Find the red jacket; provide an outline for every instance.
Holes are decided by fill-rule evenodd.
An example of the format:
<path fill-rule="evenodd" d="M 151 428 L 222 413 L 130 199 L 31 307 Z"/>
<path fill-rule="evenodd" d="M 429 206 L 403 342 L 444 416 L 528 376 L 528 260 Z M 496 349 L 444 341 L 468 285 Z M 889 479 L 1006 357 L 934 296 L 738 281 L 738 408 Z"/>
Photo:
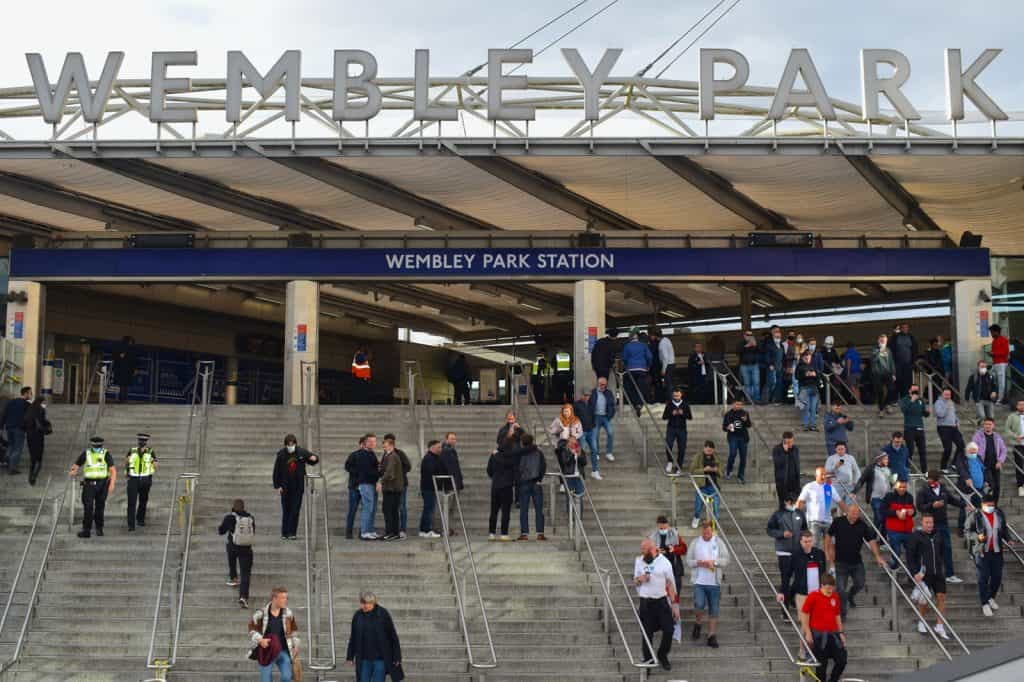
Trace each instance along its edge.
<path fill-rule="evenodd" d="M 1001 335 L 994 338 L 991 345 L 991 354 L 993 364 L 1005 364 L 1009 362 L 1010 347 L 1007 337 Z"/>
<path fill-rule="evenodd" d="M 886 531 L 900 533 L 912 533 L 914 529 L 914 514 L 915 506 L 913 496 L 908 492 L 902 495 L 893 490 L 882 499 L 882 506 L 885 519 Z M 908 514 L 901 520 L 897 515 L 898 511 L 902 509 L 908 510 Z"/>

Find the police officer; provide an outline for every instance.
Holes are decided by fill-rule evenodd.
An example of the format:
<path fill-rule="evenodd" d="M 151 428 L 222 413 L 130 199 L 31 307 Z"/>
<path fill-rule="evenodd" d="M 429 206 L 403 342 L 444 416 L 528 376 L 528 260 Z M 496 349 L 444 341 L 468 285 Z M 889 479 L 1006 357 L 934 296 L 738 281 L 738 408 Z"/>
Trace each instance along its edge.
<path fill-rule="evenodd" d="M 74 477 L 80 469 L 83 473 L 82 491 L 83 515 L 83 530 L 78 533 L 79 538 L 90 538 L 94 519 L 97 536 L 103 536 L 104 516 L 105 504 L 108 496 L 114 489 L 117 474 L 113 459 L 107 449 L 103 447 L 104 439 L 99 436 L 93 436 L 90 440 L 90 447 L 82 452 L 71 468 L 69 476 Z"/>
<path fill-rule="evenodd" d="M 127 489 L 127 518 L 129 531 L 135 531 L 136 523 L 140 526 L 145 526 L 145 518 L 149 494 L 152 484 L 152 476 L 157 467 L 157 458 L 155 452 L 148 444 L 150 436 L 144 433 L 138 433 L 138 446 L 131 448 L 126 457 L 126 468 L 128 476 Z"/>

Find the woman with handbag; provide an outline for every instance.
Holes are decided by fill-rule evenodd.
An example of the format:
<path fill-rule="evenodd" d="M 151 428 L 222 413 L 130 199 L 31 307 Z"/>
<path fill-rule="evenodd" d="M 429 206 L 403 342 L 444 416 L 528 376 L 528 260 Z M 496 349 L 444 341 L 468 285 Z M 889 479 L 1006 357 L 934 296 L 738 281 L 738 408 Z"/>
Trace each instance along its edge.
<path fill-rule="evenodd" d="M 26 435 L 26 441 L 30 456 L 29 484 L 35 486 L 42 465 L 42 460 L 44 449 L 45 436 L 52 433 L 52 427 L 46 415 L 46 404 L 42 397 L 37 397 L 30 405 L 26 412 L 24 420 L 24 427 Z"/>
<path fill-rule="evenodd" d="M 386 676 L 390 676 L 393 682 L 401 682 L 404 678 L 401 662 L 401 651 L 399 639 L 392 619 L 388 611 L 379 605 L 377 595 L 370 591 L 362 591 L 360 595 L 360 608 L 353 616 L 346 658 L 347 664 L 355 666 L 357 682 L 384 682 Z"/>

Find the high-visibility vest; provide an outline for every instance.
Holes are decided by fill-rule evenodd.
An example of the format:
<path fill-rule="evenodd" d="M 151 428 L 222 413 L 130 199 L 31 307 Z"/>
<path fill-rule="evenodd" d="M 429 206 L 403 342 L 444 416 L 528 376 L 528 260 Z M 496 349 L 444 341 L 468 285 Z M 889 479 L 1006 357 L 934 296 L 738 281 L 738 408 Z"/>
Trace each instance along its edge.
<path fill-rule="evenodd" d="M 108 452 L 105 448 L 91 448 L 86 451 L 83 472 L 85 480 L 101 480 L 109 477 L 109 469 L 106 460 Z"/>
<path fill-rule="evenodd" d="M 128 456 L 128 474 L 133 477 L 150 476 L 154 473 L 155 452 L 149 447 L 144 448 L 132 447 Z"/>
<path fill-rule="evenodd" d="M 556 355 L 556 363 L 555 372 L 568 372 L 571 368 L 571 355 L 567 352 L 558 352 Z"/>
<path fill-rule="evenodd" d="M 544 356 L 538 355 L 533 363 L 531 372 L 533 376 L 543 376 L 550 373 L 550 368 Z"/>
<path fill-rule="evenodd" d="M 353 358 L 351 369 L 352 376 L 358 379 L 365 380 L 371 380 L 371 370 L 369 362 L 364 353 L 356 353 Z"/>

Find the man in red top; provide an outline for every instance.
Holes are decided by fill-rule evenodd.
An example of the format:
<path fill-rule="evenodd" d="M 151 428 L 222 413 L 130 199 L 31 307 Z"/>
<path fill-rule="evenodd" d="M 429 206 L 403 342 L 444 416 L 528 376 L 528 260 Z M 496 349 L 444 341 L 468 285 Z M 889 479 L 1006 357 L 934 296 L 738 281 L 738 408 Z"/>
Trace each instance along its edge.
<path fill-rule="evenodd" d="M 847 664 L 846 640 L 841 619 L 841 608 L 839 596 L 835 594 L 835 579 L 830 575 L 826 575 L 821 578 L 820 590 L 810 593 L 802 606 L 800 617 L 804 637 L 819 662 L 816 673 L 819 682 L 838 682 Z M 834 662 L 831 677 L 826 678 L 829 659 Z"/>
<path fill-rule="evenodd" d="M 998 325 L 991 325 L 989 329 L 992 335 L 991 353 L 992 361 L 992 373 L 997 382 L 997 402 L 1002 403 L 1005 397 L 1006 378 L 1006 374 L 1009 361 L 1010 347 L 1008 339 L 1001 334 L 1001 327 Z"/>

